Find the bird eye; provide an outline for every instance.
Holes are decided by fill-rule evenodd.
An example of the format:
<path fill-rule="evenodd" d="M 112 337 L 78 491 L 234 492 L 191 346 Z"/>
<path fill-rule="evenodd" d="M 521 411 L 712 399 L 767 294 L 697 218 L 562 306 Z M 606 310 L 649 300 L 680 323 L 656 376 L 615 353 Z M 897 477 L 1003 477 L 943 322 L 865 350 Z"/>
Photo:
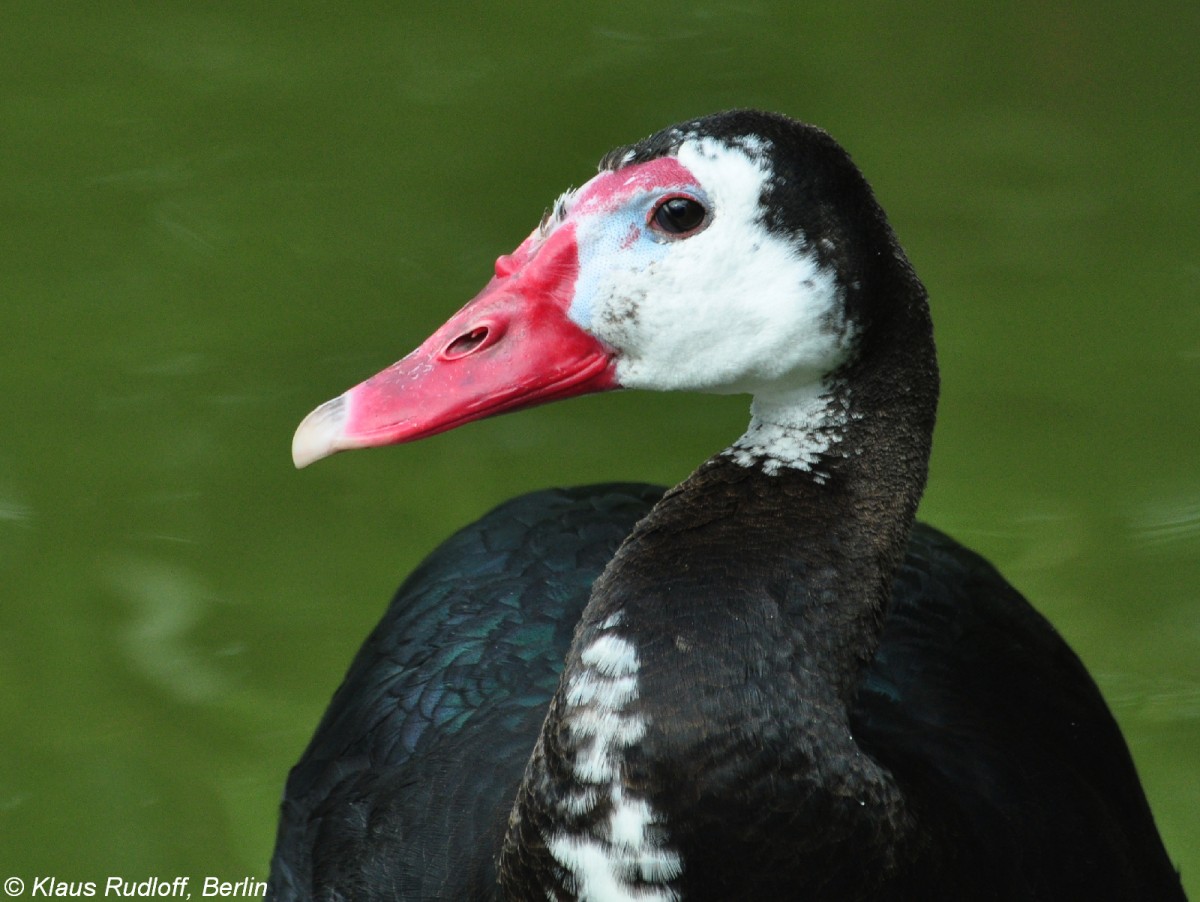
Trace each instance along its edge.
<path fill-rule="evenodd" d="M 705 223 L 707 212 L 704 206 L 694 198 L 683 196 L 674 196 L 662 201 L 651 214 L 651 225 L 660 231 L 672 235 L 684 236 L 697 230 Z"/>

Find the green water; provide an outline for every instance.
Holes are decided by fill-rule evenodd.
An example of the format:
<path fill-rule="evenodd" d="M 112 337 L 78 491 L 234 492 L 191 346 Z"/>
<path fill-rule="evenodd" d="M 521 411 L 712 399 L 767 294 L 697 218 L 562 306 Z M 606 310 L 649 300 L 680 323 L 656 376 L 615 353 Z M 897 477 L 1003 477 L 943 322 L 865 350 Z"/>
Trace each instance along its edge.
<path fill-rule="evenodd" d="M 1200 4 L 1022 3 L 968 15 L 959 3 L 695 2 L 568 4 L 357 4 L 254 12 L 239 4 L 54 4 L 7 2 L 0 13 L 0 592 L 0 877 L 80 879 L 265 876 L 281 785 L 357 646 L 404 573 L 440 538 L 501 500 L 529 488 L 620 478 L 673 481 L 740 432 L 745 400 L 624 395 L 587 399 L 484 423 L 413 446 L 339 457 L 298 474 L 289 464 L 290 433 L 308 409 L 402 355 L 485 282 L 494 256 L 515 246 L 562 188 L 585 181 L 603 151 L 685 117 L 740 104 L 774 108 L 824 125 L 847 144 L 871 179 L 933 297 L 946 388 L 924 516 L 986 553 L 1057 624 L 1092 669 L 1126 732 L 1165 839 L 1193 896 L 1200 896 L 1200 387 L 1200 126 L 1195 99 Z"/>

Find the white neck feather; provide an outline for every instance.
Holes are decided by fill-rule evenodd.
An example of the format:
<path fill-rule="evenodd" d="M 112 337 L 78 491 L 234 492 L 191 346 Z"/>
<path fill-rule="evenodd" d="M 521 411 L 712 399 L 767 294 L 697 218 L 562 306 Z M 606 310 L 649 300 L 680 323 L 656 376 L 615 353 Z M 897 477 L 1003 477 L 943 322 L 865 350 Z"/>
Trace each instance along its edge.
<path fill-rule="evenodd" d="M 746 432 L 723 453 L 737 464 L 748 467 L 758 466 L 768 475 L 775 475 L 783 469 L 794 469 L 813 473 L 815 481 L 822 484 L 829 476 L 819 468 L 821 461 L 832 453 L 846 453 L 845 449 L 833 450 L 844 439 L 847 427 L 853 415 L 849 407 L 849 388 L 841 383 L 819 383 L 777 395 L 755 397 L 751 406 L 751 421 Z"/>

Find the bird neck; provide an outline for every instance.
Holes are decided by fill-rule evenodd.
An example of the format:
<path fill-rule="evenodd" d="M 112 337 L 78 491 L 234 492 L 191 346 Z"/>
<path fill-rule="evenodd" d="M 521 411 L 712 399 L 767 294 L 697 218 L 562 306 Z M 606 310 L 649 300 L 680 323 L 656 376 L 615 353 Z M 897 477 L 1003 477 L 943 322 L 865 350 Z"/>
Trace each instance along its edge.
<path fill-rule="evenodd" d="M 857 746 L 849 720 L 860 681 L 878 646 L 896 572 L 903 558 L 927 471 L 939 384 L 925 292 L 899 253 L 884 289 L 895 303 L 875 306 L 877 322 L 865 324 L 852 360 L 817 385 L 755 397 L 748 432 L 672 490 L 639 522 L 594 586 L 512 812 L 500 863 L 501 885 L 516 895 L 531 888 L 551 897 L 673 898 L 709 875 L 779 871 L 780 836 L 788 836 L 788 886 L 800 886 L 835 845 L 850 842 L 882 862 L 902 853 L 912 817 L 893 778 Z"/>
<path fill-rule="evenodd" d="M 819 390 L 756 400 L 750 430 L 672 491 L 637 525 L 593 588 L 514 808 L 501 861 L 502 884 L 515 893 L 533 886 L 557 899 L 613 889 L 615 899 L 655 890 L 665 899 L 705 871 L 719 872 L 712 848 L 725 849 L 727 867 L 742 871 L 764 849 L 777 849 L 780 831 L 795 835 L 798 816 L 814 825 L 793 851 L 819 859 L 833 843 L 850 842 L 887 847 L 878 855 L 892 855 L 909 828 L 909 814 L 892 777 L 859 749 L 850 730 L 850 711 L 863 673 L 878 644 L 895 573 L 902 560 L 926 473 L 937 391 L 931 341 L 925 358 L 880 361 L 891 373 L 860 364 L 838 374 Z"/>

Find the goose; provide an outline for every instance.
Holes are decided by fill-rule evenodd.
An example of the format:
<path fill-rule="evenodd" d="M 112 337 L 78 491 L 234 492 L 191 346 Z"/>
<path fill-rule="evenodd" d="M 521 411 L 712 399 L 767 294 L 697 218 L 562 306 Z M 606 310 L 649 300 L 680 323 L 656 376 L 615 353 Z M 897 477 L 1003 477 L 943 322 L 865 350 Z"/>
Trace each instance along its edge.
<path fill-rule="evenodd" d="M 296 430 L 292 457 L 299 468 L 339 451 L 413 441 L 501 413 L 593 392 L 628 389 L 751 395 L 748 429 L 673 489 L 625 483 L 539 491 L 509 501 L 446 541 L 406 580 L 350 668 L 285 788 L 269 890 L 276 900 L 517 899 L 584 900 L 1183 900 L 1121 731 L 1083 664 L 1054 629 L 986 560 L 914 517 L 926 480 L 940 382 L 927 296 L 862 173 L 828 133 L 782 115 L 739 109 L 684 122 L 605 155 L 592 179 L 563 195 L 475 298 L 404 359 L 313 411 Z"/>

